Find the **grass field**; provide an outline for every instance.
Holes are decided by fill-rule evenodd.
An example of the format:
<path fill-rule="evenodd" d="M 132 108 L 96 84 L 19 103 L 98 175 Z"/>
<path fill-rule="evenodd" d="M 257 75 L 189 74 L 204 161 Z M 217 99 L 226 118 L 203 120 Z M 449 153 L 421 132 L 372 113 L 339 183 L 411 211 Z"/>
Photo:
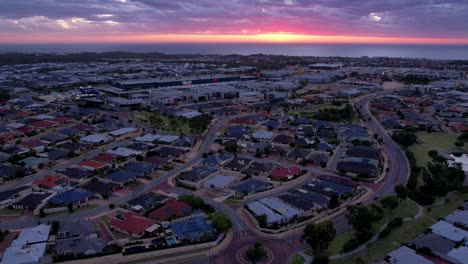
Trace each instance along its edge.
<path fill-rule="evenodd" d="M 418 209 L 416 205 L 412 202 L 408 200 L 405 200 L 395 209 L 391 212 L 387 211 L 384 216 L 382 220 L 375 224 L 375 232 L 377 232 L 384 223 L 389 221 L 397 217 L 406 218 L 411 218 L 415 216 Z M 342 253 L 343 245 L 354 236 L 354 231 L 350 231 L 340 236 L 335 238 L 330 245 L 328 251 L 330 256 L 337 255 Z M 312 250 L 308 247 L 304 252 L 309 255 L 313 256 Z"/>
<path fill-rule="evenodd" d="M 291 264 L 304 264 L 305 262 L 305 261 L 304 257 L 301 256 L 297 254 L 295 254 L 292 259 L 291 262 Z"/>
<path fill-rule="evenodd" d="M 446 133 L 426 133 L 420 132 L 416 134 L 419 140 L 423 142 L 422 144 L 415 144 L 410 147 L 409 146 L 409 150 L 413 152 L 416 158 L 417 165 L 421 167 L 425 167 L 432 159 L 428 155 L 429 150 L 439 150 L 446 149 L 454 147 L 454 142 L 456 141 L 456 137 L 450 135 Z"/>
<path fill-rule="evenodd" d="M 393 229 L 389 236 L 381 239 L 370 245 L 364 250 L 352 256 L 329 262 L 333 264 L 358 263 L 368 263 L 377 261 L 383 258 L 392 251 L 400 247 L 402 243 L 407 242 L 422 233 L 439 219 L 448 215 L 464 202 L 465 199 L 468 199 L 468 194 L 455 193 L 447 199 L 443 198 L 439 199 L 439 203 L 435 203 L 436 205 L 429 209 L 426 209 L 423 216 L 416 220 L 404 222 L 402 226 Z"/>
<path fill-rule="evenodd" d="M 2 209 L 0 209 L 0 216 L 16 216 L 20 214 L 22 212 L 19 210 L 4 208 Z"/>
<path fill-rule="evenodd" d="M 176 133 L 191 134 L 191 130 L 188 123 L 187 119 L 179 118 L 169 118 L 168 116 L 152 113 L 143 112 L 142 114 L 136 115 L 132 117 L 139 121 L 143 122 L 152 127 L 158 130 L 167 131 L 167 132 Z M 157 118 L 153 117 L 157 116 Z"/>
<path fill-rule="evenodd" d="M 288 112 L 288 114 L 293 115 L 297 115 L 300 117 L 312 117 L 313 114 L 318 111 L 322 109 L 330 108 L 339 109 L 343 108 L 345 104 L 341 105 L 343 106 L 328 105 L 324 105 L 314 106 L 314 108 L 312 109 L 293 109 Z"/>

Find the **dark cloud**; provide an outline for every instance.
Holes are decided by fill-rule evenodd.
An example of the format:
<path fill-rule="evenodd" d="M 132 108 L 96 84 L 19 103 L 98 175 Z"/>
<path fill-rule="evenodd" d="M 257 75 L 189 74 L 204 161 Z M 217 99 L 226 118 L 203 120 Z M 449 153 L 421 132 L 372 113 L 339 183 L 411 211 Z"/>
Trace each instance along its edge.
<path fill-rule="evenodd" d="M 1 0 L 0 13 L 0 33 L 23 30 L 25 35 L 31 32 L 52 32 L 64 30 L 73 30 L 77 32 L 110 32 L 156 34 L 175 34 L 211 33 L 218 34 L 255 34 L 265 32 L 285 31 L 302 34 L 352 35 L 361 36 L 389 36 L 445 38 L 468 38 L 468 1 L 464 0 L 315 0 L 235 0 L 228 1 L 218 0 L 174 0 L 168 1 L 160 0 L 32 0 L 25 1 L 13 0 Z M 70 21 L 77 18 L 85 19 L 77 22 Z"/>

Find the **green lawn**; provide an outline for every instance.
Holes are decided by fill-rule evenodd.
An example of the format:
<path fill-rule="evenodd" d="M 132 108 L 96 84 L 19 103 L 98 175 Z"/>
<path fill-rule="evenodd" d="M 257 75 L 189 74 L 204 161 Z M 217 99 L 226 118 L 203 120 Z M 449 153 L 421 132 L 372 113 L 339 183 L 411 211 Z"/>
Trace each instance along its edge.
<path fill-rule="evenodd" d="M 314 113 L 322 109 L 330 108 L 339 109 L 343 108 L 345 104 L 341 105 L 343 106 L 327 105 L 322 105 L 314 106 L 314 108 L 312 109 L 293 109 L 288 112 L 288 114 L 293 115 L 297 115 L 300 117 L 312 117 Z"/>
<path fill-rule="evenodd" d="M 451 148 L 455 147 L 454 142 L 456 141 L 456 137 L 450 135 L 445 133 L 426 133 L 420 132 L 416 134 L 419 140 L 423 142 L 422 144 L 415 144 L 410 147 L 409 146 L 409 150 L 413 152 L 416 158 L 417 166 L 424 167 L 433 159 L 427 155 L 430 150 L 438 150 Z"/>
<path fill-rule="evenodd" d="M 174 133 L 192 134 L 189 124 L 187 119 L 179 118 L 172 118 L 172 119 L 167 116 L 162 115 L 155 113 L 144 112 L 138 115 L 134 115 L 133 118 L 139 121 L 143 122 L 156 129 Z M 158 118 L 153 118 L 156 116 Z"/>
<path fill-rule="evenodd" d="M 418 139 L 422 141 L 426 144 L 432 146 L 432 147 L 437 149 L 450 148 L 454 147 L 454 144 L 457 138 L 453 136 L 446 133 L 426 133 L 420 132 L 416 134 L 418 138 Z"/>
<path fill-rule="evenodd" d="M 384 223 L 389 221 L 397 217 L 410 218 L 414 217 L 417 213 L 418 208 L 414 203 L 408 200 L 405 200 L 395 209 L 391 212 L 386 212 L 384 217 L 382 220 L 375 224 L 375 232 L 377 232 Z M 337 255 L 342 253 L 342 249 L 344 244 L 353 237 L 355 231 L 350 231 L 340 236 L 335 238 L 330 245 L 328 251 L 330 256 Z M 312 257 L 313 255 L 311 248 L 307 248 L 304 252 Z"/>
<path fill-rule="evenodd" d="M 231 204 L 235 204 L 239 203 L 235 201 L 228 198 L 229 199 L 225 199 L 223 202 L 223 203 L 228 205 Z"/>
<path fill-rule="evenodd" d="M 393 229 L 389 236 L 381 239 L 370 245 L 364 250 L 355 255 L 337 260 L 331 261 L 332 264 L 359 263 L 368 263 L 377 261 L 385 257 L 390 252 L 400 247 L 401 244 L 407 242 L 422 233 L 439 219 L 448 215 L 464 202 L 465 199 L 468 199 L 468 194 L 456 193 L 447 199 L 445 198 L 438 199 L 443 202 L 430 209 L 426 209 L 423 217 L 413 221 L 406 222 L 401 226 Z"/>
<path fill-rule="evenodd" d="M 295 254 L 292 259 L 291 262 L 291 264 L 304 264 L 305 262 L 305 261 L 304 257 L 301 256 L 297 254 Z"/>
<path fill-rule="evenodd" d="M 19 210 L 4 208 L 2 209 L 0 209 L 0 216 L 16 216 L 20 214 L 22 212 Z"/>
<path fill-rule="evenodd" d="M 330 245 L 328 251 L 330 256 L 337 255 L 341 253 L 343 248 L 344 244 L 351 239 L 354 235 L 354 231 L 350 231 L 334 239 Z M 307 254 L 312 253 L 311 250 Z"/>
<path fill-rule="evenodd" d="M 134 190 L 141 186 L 142 185 L 144 185 L 139 181 L 135 181 L 131 182 L 124 186 L 126 187 L 130 190 Z"/>

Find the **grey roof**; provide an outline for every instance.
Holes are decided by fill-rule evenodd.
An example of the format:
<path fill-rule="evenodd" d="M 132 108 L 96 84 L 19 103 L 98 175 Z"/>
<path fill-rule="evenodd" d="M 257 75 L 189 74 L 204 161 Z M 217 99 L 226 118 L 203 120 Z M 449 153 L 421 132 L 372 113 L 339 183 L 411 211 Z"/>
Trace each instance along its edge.
<path fill-rule="evenodd" d="M 65 222 L 61 222 L 60 225 L 57 235 L 58 239 L 62 239 L 72 237 L 79 237 L 77 236 L 83 237 L 96 233 L 95 227 L 93 223 L 93 221 L 89 220 L 81 219 L 81 220 L 73 222 L 69 221 Z"/>
<path fill-rule="evenodd" d="M 56 252 L 59 254 L 69 254 L 69 253 L 77 255 L 91 255 L 99 253 L 104 249 L 108 242 L 104 239 L 96 237 L 93 238 L 89 237 L 83 238 L 82 236 L 78 238 L 74 238 L 58 240 L 56 246 Z"/>
<path fill-rule="evenodd" d="M 233 176 L 217 175 L 212 178 L 205 181 L 203 184 L 204 187 L 208 187 L 219 188 L 221 189 L 225 187 L 237 179 L 235 178 L 237 177 Z"/>
<path fill-rule="evenodd" d="M 454 224 L 459 224 L 463 226 L 464 227 L 468 227 L 468 211 L 465 211 L 457 210 L 453 212 L 445 218 L 446 221 L 451 223 Z"/>
<path fill-rule="evenodd" d="M 461 241 L 465 239 L 468 239 L 468 232 L 456 227 L 451 224 L 444 221 L 439 221 L 430 227 L 431 228 L 432 232 L 440 235 L 446 238 L 456 242 Z"/>
<path fill-rule="evenodd" d="M 390 258 L 388 263 L 395 264 L 416 264 L 414 263 L 423 264 L 431 264 L 432 262 L 419 255 L 413 250 L 405 246 L 403 246 L 388 254 Z"/>
<path fill-rule="evenodd" d="M 455 247 L 455 243 L 439 235 L 433 233 L 429 233 L 427 234 L 421 234 L 419 235 L 414 239 L 409 242 L 409 245 L 411 245 L 418 249 L 427 248 L 431 250 L 431 252 L 435 253 L 437 252 L 442 254 L 446 254 Z"/>

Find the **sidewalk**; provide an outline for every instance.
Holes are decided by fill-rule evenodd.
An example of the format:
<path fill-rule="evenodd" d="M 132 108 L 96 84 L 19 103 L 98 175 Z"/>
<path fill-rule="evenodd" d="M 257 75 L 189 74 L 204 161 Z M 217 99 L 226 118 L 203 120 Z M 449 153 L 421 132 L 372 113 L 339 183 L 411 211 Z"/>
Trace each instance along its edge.
<path fill-rule="evenodd" d="M 154 251 L 128 255 L 116 254 L 86 259 L 75 260 L 66 262 L 72 264 L 79 264 L 83 263 L 88 264 L 117 263 L 168 263 L 169 260 L 173 263 L 183 263 L 188 259 L 192 261 L 208 258 L 208 255 L 215 256 L 231 242 L 233 236 L 232 232 L 228 232 L 222 241 L 215 245 L 212 243 L 217 243 L 216 241 L 207 243 L 185 246 Z M 185 261 L 178 262 L 182 260 Z"/>

